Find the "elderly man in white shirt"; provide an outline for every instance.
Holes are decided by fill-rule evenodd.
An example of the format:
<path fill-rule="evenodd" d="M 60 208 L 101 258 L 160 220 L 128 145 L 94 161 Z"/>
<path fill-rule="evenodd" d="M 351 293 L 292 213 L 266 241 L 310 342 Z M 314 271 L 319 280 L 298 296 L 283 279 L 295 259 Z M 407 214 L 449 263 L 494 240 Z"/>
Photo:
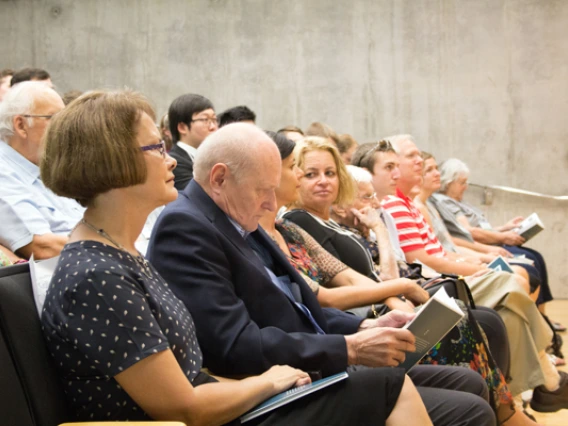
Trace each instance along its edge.
<path fill-rule="evenodd" d="M 24 258 L 28 258 L 33 254 L 35 259 L 49 258 L 58 255 L 67 240 L 67 235 L 81 218 L 84 210 L 78 203 L 73 200 L 57 196 L 45 187 L 41 181 L 38 167 L 42 148 L 41 143 L 43 135 L 51 117 L 65 107 L 61 98 L 54 90 L 39 82 L 30 81 L 20 83 L 9 90 L 0 106 L 0 219 L 0 243 Z"/>

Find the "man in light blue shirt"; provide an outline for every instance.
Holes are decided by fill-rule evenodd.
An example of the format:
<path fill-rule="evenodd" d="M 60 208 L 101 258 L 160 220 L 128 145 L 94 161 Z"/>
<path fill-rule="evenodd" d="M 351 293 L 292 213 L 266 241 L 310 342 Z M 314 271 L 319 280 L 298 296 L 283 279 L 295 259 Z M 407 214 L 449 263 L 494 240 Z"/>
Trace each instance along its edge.
<path fill-rule="evenodd" d="M 67 241 L 67 235 L 81 218 L 84 209 L 73 200 L 57 196 L 45 187 L 40 178 L 39 165 L 42 137 L 51 117 L 65 107 L 61 98 L 54 90 L 41 83 L 32 81 L 20 83 L 9 90 L 0 106 L 0 244 L 28 259 L 33 253 L 35 260 L 57 256 Z"/>

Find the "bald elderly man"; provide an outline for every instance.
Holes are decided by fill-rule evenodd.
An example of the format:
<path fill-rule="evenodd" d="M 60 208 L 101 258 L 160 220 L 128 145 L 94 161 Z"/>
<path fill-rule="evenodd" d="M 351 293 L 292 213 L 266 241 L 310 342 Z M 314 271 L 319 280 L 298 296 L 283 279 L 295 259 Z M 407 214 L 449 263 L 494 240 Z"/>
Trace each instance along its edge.
<path fill-rule="evenodd" d="M 249 124 L 238 123 L 226 126 L 209 136 L 197 151 L 194 167 L 194 179 L 173 203 L 168 205 L 156 223 L 150 242 L 148 256 L 176 294 L 187 306 L 195 320 L 198 340 L 203 351 L 205 365 L 215 373 L 242 375 L 258 374 L 277 364 L 286 364 L 325 376 L 348 369 L 350 386 L 364 391 L 345 395 L 355 407 L 375 407 L 377 420 L 388 415 L 389 405 L 385 395 L 398 395 L 386 384 L 395 382 L 405 375 L 402 370 L 394 369 L 414 347 L 414 336 L 401 328 L 406 320 L 405 314 L 396 311 L 377 320 L 363 320 L 334 309 L 320 307 L 313 293 L 280 250 L 257 224 L 265 211 L 276 209 L 275 189 L 280 182 L 281 160 L 275 144 L 258 128 Z M 485 400 L 487 389 L 480 376 L 465 368 L 429 366 L 415 366 L 408 374 L 415 384 L 434 424 L 454 424 L 489 425 L 495 422 L 494 414 Z M 333 424 L 352 424 L 346 412 L 343 418 L 337 418 Z M 409 423 L 418 424 L 418 419 L 405 419 Z"/>
<path fill-rule="evenodd" d="M 67 240 L 67 235 L 81 218 L 84 209 L 75 201 L 55 195 L 43 185 L 39 175 L 39 166 L 42 138 L 52 116 L 64 108 L 63 100 L 55 91 L 42 82 L 28 81 L 17 84 L 6 93 L 0 108 L 0 243 L 27 260 L 33 253 L 35 259 L 49 258 L 58 255 Z"/>

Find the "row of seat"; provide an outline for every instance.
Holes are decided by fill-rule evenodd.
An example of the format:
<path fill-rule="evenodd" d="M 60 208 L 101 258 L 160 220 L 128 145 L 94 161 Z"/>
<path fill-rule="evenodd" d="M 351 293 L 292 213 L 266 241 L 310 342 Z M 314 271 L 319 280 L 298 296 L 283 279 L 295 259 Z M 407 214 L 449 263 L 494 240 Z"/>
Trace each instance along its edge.
<path fill-rule="evenodd" d="M 46 348 L 34 300 L 29 265 L 26 263 L 0 268 L 0 425 L 5 426 L 57 426 L 73 420 L 73 416 L 67 406 L 62 386 L 58 377 L 56 368 Z M 153 422 L 143 424 L 157 426 L 184 426 L 178 422 Z M 137 422 L 127 423 L 121 422 L 120 425 L 136 426 L 143 423 Z M 89 423 L 90 426 L 109 423 Z"/>

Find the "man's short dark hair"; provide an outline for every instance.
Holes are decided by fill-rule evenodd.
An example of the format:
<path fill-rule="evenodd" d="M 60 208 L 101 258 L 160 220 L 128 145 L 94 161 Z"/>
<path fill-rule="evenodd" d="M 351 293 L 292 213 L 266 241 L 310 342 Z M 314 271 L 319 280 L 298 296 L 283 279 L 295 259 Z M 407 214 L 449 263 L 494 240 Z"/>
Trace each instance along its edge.
<path fill-rule="evenodd" d="M 172 140 L 174 144 L 179 141 L 180 137 L 178 126 L 179 123 L 185 123 L 191 129 L 191 121 L 194 114 L 199 113 L 207 109 L 215 109 L 211 101 L 203 96 L 196 94 L 185 94 L 175 98 L 168 110 L 169 124 L 170 131 L 172 135 Z"/>
<path fill-rule="evenodd" d="M 4 78 L 9 76 L 13 76 L 14 75 L 14 71 L 11 69 L 2 69 L 0 72 L 0 80 Z"/>
<path fill-rule="evenodd" d="M 251 110 L 247 106 L 241 105 L 226 110 L 219 115 L 218 114 L 218 119 L 219 127 L 222 127 L 228 124 L 245 121 L 251 121 L 255 122 L 256 118 L 256 114 Z"/>
<path fill-rule="evenodd" d="M 11 86 L 21 82 L 35 80 L 40 81 L 47 80 L 51 78 L 49 73 L 45 70 L 37 68 L 25 68 L 15 72 L 12 77 Z"/>
<path fill-rule="evenodd" d="M 372 175 L 374 172 L 374 168 L 377 158 L 375 153 L 388 152 L 395 153 L 395 151 L 388 140 L 380 140 L 382 141 L 365 143 L 358 146 L 351 159 L 351 164 L 355 166 L 367 169 Z"/>

